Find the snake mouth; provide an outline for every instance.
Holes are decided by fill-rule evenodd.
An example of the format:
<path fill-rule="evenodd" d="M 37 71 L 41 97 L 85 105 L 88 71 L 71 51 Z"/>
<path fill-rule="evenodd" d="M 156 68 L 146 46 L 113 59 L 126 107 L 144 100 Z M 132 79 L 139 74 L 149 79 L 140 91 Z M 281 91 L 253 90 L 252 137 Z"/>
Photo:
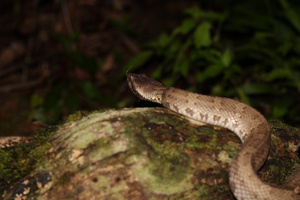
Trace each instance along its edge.
<path fill-rule="evenodd" d="M 139 89 L 136 89 L 140 87 L 138 85 L 141 81 L 142 83 L 140 76 L 141 75 L 130 73 L 126 73 L 127 80 L 128 84 L 129 87 L 136 96 L 141 99 L 146 100 L 137 90 Z"/>

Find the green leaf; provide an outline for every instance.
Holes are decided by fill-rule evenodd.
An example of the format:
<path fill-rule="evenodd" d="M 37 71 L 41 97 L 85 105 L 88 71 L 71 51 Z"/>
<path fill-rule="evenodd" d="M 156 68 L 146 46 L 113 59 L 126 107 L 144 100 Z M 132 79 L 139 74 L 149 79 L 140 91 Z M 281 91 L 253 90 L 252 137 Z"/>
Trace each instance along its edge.
<path fill-rule="evenodd" d="M 219 13 L 211 11 L 205 11 L 201 10 L 197 7 L 193 7 L 185 10 L 185 13 L 189 14 L 192 18 L 196 20 L 203 19 L 211 20 L 215 21 L 220 21 L 224 20 L 227 16 L 227 14 L 225 13 Z"/>
<path fill-rule="evenodd" d="M 163 80 L 162 83 L 164 86 L 169 87 L 173 86 L 174 84 L 174 79 L 172 78 L 167 78 Z"/>
<path fill-rule="evenodd" d="M 289 21 L 294 27 L 298 32 L 299 34 L 300 32 L 300 15 L 298 13 L 300 12 L 297 12 L 291 8 L 291 7 L 286 0 L 279 0 L 279 1 L 285 12 L 284 12 L 286 16 L 286 17 Z"/>
<path fill-rule="evenodd" d="M 174 73 L 179 73 L 183 76 L 186 77 L 188 76 L 189 68 L 189 64 L 190 64 L 188 59 L 182 59 L 175 67 L 174 65 L 175 70 L 174 68 Z"/>
<path fill-rule="evenodd" d="M 195 19 L 198 19 L 201 15 L 202 11 L 197 7 L 194 7 L 190 8 L 185 9 L 184 13 L 185 11 L 185 13 L 190 15 L 191 16 Z"/>
<path fill-rule="evenodd" d="M 195 29 L 196 23 L 194 19 L 187 19 L 185 20 L 184 20 L 180 26 L 176 28 L 174 32 L 175 34 L 178 33 L 185 35 L 190 32 L 194 27 Z"/>
<path fill-rule="evenodd" d="M 204 50 L 198 51 L 197 52 L 198 56 L 203 59 L 208 63 L 218 64 L 221 65 L 221 62 L 220 61 L 222 56 L 222 52 L 219 51 L 219 50 L 211 48 L 209 48 Z"/>
<path fill-rule="evenodd" d="M 245 83 L 240 87 L 242 91 L 243 91 L 247 94 L 250 95 L 267 94 L 275 94 L 276 92 L 269 84 L 257 83 Z"/>
<path fill-rule="evenodd" d="M 161 78 L 162 74 L 162 67 L 158 67 L 152 72 L 151 77 L 153 77 L 155 79 Z"/>
<path fill-rule="evenodd" d="M 293 73 L 290 68 L 274 68 L 271 72 L 262 75 L 262 78 L 267 81 L 272 81 L 278 79 L 287 78 L 287 79 L 291 77 L 293 74 Z"/>
<path fill-rule="evenodd" d="M 197 81 L 202 82 L 209 78 L 215 77 L 221 73 L 223 69 L 223 67 L 219 65 L 211 65 L 207 67 L 202 73 L 198 73 L 196 77 Z"/>
<path fill-rule="evenodd" d="M 194 33 L 194 40 L 196 48 L 207 47 L 211 45 L 211 40 L 212 42 L 210 31 L 211 27 L 211 23 L 207 22 L 203 22 L 205 23 L 200 24 L 196 29 Z"/>
<path fill-rule="evenodd" d="M 227 47 L 221 58 L 221 63 L 222 61 L 223 66 L 227 67 L 230 66 L 232 59 L 232 54 L 230 49 L 228 48 Z"/>
<path fill-rule="evenodd" d="M 172 39 L 172 37 L 171 37 L 165 33 L 162 33 L 159 37 L 158 42 L 159 40 L 160 47 L 165 48 L 163 47 L 167 47 L 170 43 Z"/>
<path fill-rule="evenodd" d="M 240 88 L 236 88 L 236 90 L 238 94 L 240 101 L 246 103 L 246 104 L 250 104 L 250 102 L 249 98 L 245 92 Z"/>
<path fill-rule="evenodd" d="M 272 116 L 276 119 L 278 119 L 282 117 L 286 114 L 287 111 L 286 106 L 280 105 L 272 105 Z"/>

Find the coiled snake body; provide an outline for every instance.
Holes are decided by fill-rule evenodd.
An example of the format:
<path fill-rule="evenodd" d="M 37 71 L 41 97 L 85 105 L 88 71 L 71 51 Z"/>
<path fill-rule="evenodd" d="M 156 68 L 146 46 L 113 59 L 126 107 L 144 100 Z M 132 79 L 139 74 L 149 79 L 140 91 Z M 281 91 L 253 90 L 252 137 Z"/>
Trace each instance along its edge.
<path fill-rule="evenodd" d="M 188 117 L 208 124 L 220 126 L 228 129 L 236 133 L 241 140 L 243 144 L 241 149 L 237 156 L 231 164 L 229 172 L 229 181 L 232 192 L 237 199 L 254 199 L 279 200 L 300 199 L 300 188 L 299 181 L 300 177 L 295 177 L 296 186 L 277 187 L 261 181 L 257 175 L 257 172 L 264 162 L 269 153 L 270 143 L 270 128 L 265 118 L 255 109 L 247 105 L 231 99 L 225 98 L 202 95 L 193 93 L 170 87 L 164 87 L 161 83 L 146 76 L 142 75 L 127 73 L 127 79 L 129 86 L 135 95 L 142 99 L 162 104 L 165 107 Z"/>

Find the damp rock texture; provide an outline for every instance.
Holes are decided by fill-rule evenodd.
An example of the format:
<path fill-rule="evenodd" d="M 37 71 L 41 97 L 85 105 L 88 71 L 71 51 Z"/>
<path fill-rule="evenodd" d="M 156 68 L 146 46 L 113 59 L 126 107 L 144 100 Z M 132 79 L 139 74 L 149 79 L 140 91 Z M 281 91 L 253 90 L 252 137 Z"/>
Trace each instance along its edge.
<path fill-rule="evenodd" d="M 71 120 L 61 125 L 49 141 L 50 146 L 44 153 L 42 161 L 35 165 L 32 171 L 15 183 L 11 183 L 11 187 L 2 194 L 3 199 L 87 199 L 104 199 L 117 200 L 128 199 L 132 200 L 177 199 L 234 199 L 228 184 L 228 167 L 240 148 L 241 143 L 236 135 L 228 130 L 199 123 L 162 108 L 137 108 L 133 109 L 110 110 L 95 112 L 76 120 Z M 272 130 L 272 145 L 270 154 L 266 163 L 258 174 L 265 181 L 277 184 L 283 183 L 293 169 L 299 162 L 299 145 L 300 141 L 299 130 L 283 124 L 277 121 L 270 122 Z"/>

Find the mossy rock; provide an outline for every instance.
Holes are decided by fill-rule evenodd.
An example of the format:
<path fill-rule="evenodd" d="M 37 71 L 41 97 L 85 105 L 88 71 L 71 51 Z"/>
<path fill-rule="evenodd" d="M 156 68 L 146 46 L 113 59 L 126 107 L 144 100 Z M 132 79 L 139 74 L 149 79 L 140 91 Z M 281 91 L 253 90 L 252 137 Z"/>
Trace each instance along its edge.
<path fill-rule="evenodd" d="M 27 174 L 23 174 L 16 183 L 9 183 L 9 187 L 2 187 L 2 197 L 8 199 L 21 196 L 33 199 L 135 199 L 234 199 L 228 184 L 228 167 L 239 149 L 241 144 L 237 136 L 228 130 L 203 124 L 186 118 L 164 108 L 136 108 L 134 109 L 110 110 L 96 112 L 78 117 L 73 118 L 58 128 L 46 143 L 36 147 L 33 151 L 38 151 L 42 158 L 35 163 Z M 273 131 L 271 152 L 267 162 L 259 173 L 263 180 L 277 184 L 282 182 L 299 162 L 299 143 L 300 139 L 299 130 L 278 122 L 270 122 Z"/>

